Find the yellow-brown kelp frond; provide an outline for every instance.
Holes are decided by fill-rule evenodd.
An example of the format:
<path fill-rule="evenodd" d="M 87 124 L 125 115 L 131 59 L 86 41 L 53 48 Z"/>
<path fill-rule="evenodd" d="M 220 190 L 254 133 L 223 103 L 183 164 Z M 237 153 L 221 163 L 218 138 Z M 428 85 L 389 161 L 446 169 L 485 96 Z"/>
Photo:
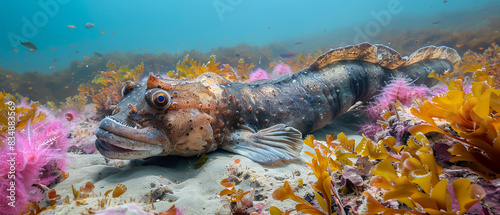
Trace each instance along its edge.
<path fill-rule="evenodd" d="M 500 160 L 496 158 L 500 155 L 500 90 L 494 88 L 495 84 L 492 78 L 487 71 L 481 69 L 475 71 L 473 76 L 472 89 L 470 93 L 464 92 L 463 87 L 464 78 L 460 75 L 457 79 L 452 79 L 452 74 L 448 74 L 448 77 L 442 76 L 438 78 L 448 84 L 448 92 L 436 96 L 430 101 L 425 101 L 418 109 L 414 108 L 411 109 L 412 114 L 425 121 L 430 124 L 420 124 L 409 128 L 409 131 L 414 135 L 419 132 L 427 133 L 432 131 L 441 133 L 459 142 L 449 149 L 450 153 L 457 156 L 449 160 L 452 161 L 469 161 L 468 166 L 487 179 L 498 178 L 500 175 Z M 457 132 L 460 137 L 457 137 L 441 129 L 435 122 L 434 118 L 440 119 L 448 122 L 453 129 Z"/>
<path fill-rule="evenodd" d="M 10 130 L 12 132 L 20 131 L 24 129 L 27 125 L 29 123 L 33 124 L 39 122 L 47 116 L 42 112 L 38 111 L 37 107 L 40 103 L 36 102 L 29 105 L 29 107 L 23 107 L 19 105 L 19 103 L 15 97 L 5 92 L 1 92 L 0 95 L 0 147 L 4 147 L 3 140 L 6 137 L 5 132 L 9 131 L 9 123 L 10 122 L 15 124 L 16 131 Z M 8 136 L 14 136 L 14 132 L 13 134 Z M 8 117 L 13 117 L 14 120 L 11 118 Z"/>
<path fill-rule="evenodd" d="M 220 75 L 230 80 L 234 81 L 238 81 L 238 76 L 233 69 L 233 68 L 227 65 L 220 67 L 221 62 L 217 62 L 216 55 L 211 55 L 208 62 L 206 64 L 202 64 L 201 61 L 197 61 L 190 57 L 188 53 L 183 60 L 178 62 L 176 66 L 176 70 L 170 71 L 166 74 L 171 78 L 178 79 L 194 78 L 200 75 L 208 72 L 212 72 Z"/>
<path fill-rule="evenodd" d="M 382 161 L 371 171 L 375 176 L 370 180 L 370 185 L 388 190 L 383 196 L 383 201 L 394 199 L 403 203 L 413 210 L 412 211 L 397 209 L 387 208 L 376 201 L 368 192 L 363 192 L 367 197 L 365 210 L 366 214 L 376 214 L 381 212 L 393 214 L 395 213 L 404 214 L 464 214 L 471 207 L 485 196 L 485 190 L 480 186 L 475 184 L 471 184 L 470 180 L 462 178 L 455 180 L 452 184 L 455 197 L 459 205 L 459 211 L 453 210 L 451 196 L 447 188 L 448 180 L 440 180 L 441 167 L 437 166 L 430 143 L 422 133 L 417 133 L 414 138 L 408 140 L 407 144 L 400 153 L 402 157 L 395 162 L 396 169 L 387 158 Z"/>
<path fill-rule="evenodd" d="M 102 116 L 111 114 L 112 110 L 112 106 L 118 104 L 123 99 L 121 91 L 125 83 L 131 83 L 137 81 L 144 71 L 144 63 L 137 65 L 133 70 L 127 65 L 119 67 L 115 64 L 109 61 L 106 66 L 108 67 L 107 71 L 101 71 L 100 74 L 96 75 L 91 84 L 81 84 L 78 89 L 79 94 L 91 98 L 93 102 L 97 104 L 96 109 L 97 113 Z M 81 98 L 77 98 L 79 103 L 83 103 L 85 99 Z M 68 98 L 72 100 L 74 98 Z"/>
<path fill-rule="evenodd" d="M 346 137 L 344 133 L 340 133 L 337 137 L 339 142 L 333 140 L 333 135 L 326 135 L 326 143 L 315 140 L 313 135 L 308 136 L 303 142 L 315 150 L 315 154 L 307 151 L 305 153 L 312 157 L 312 161 L 307 163 L 311 168 L 317 180 L 313 185 L 314 193 L 321 209 L 316 208 L 310 203 L 295 194 L 287 181 L 284 186 L 274 191 L 273 195 L 273 199 L 282 201 L 290 199 L 298 203 L 295 210 L 305 213 L 314 214 L 336 214 L 332 209 L 334 199 L 337 206 L 337 211 L 343 211 L 343 208 L 331 178 L 331 173 L 338 170 L 342 170 L 345 165 L 354 165 L 352 159 L 365 159 L 369 160 L 384 159 L 389 161 L 396 160 L 385 150 L 385 145 L 398 153 L 401 147 L 394 147 L 395 139 L 391 137 L 382 140 L 375 144 L 369 139 L 365 137 L 356 145 L 355 141 Z M 280 211 L 277 207 L 272 210 Z"/>
<path fill-rule="evenodd" d="M 473 73 L 479 70 L 483 70 L 488 72 L 492 76 L 495 83 L 495 88 L 500 89 L 500 47 L 493 42 L 492 46 L 484 51 L 483 54 L 476 53 L 472 51 L 467 51 L 464 55 L 460 64 L 460 69 L 461 67 L 463 73 L 469 72 Z"/>

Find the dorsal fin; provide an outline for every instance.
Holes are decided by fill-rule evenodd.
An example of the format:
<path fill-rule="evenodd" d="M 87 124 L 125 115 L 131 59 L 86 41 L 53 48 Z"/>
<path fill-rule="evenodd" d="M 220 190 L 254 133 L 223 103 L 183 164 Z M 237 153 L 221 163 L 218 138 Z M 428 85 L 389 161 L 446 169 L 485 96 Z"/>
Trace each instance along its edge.
<path fill-rule="evenodd" d="M 423 60 L 432 59 L 444 59 L 449 61 L 454 64 L 461 60 L 455 49 L 443 46 L 438 47 L 432 46 L 423 47 L 412 54 L 409 59 L 405 57 L 404 58 L 397 52 L 391 48 L 384 45 L 372 45 L 369 43 L 363 43 L 330 50 L 321 56 L 313 63 L 309 67 L 309 69 L 318 69 L 338 61 L 349 60 L 359 60 L 374 63 L 386 68 L 393 69 L 397 68 L 401 66 L 406 66 Z"/>

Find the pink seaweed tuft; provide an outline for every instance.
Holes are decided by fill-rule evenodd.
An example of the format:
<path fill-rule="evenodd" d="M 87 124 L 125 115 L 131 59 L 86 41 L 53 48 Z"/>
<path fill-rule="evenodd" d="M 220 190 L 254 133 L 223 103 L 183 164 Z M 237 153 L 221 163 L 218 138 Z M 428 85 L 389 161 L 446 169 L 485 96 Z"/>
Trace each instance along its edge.
<path fill-rule="evenodd" d="M 412 86 L 411 82 L 404 78 L 396 78 L 383 88 L 382 93 L 376 97 L 374 102 L 368 107 L 367 112 L 368 116 L 372 119 L 377 119 L 382 111 L 387 109 L 389 104 L 392 102 L 398 101 L 402 104 L 406 106 L 410 106 L 413 99 L 418 98 L 425 98 L 429 93 L 429 89 L 424 86 Z"/>
<path fill-rule="evenodd" d="M 272 72 L 272 73 L 271 77 L 275 77 L 286 74 L 292 74 L 291 67 L 281 62 L 276 66 L 274 68 Z"/>
<path fill-rule="evenodd" d="M 250 81 L 254 81 L 259 80 L 269 79 L 269 77 L 266 71 L 260 68 L 259 67 L 256 71 L 250 74 Z"/>
<path fill-rule="evenodd" d="M 68 133 L 67 128 L 63 127 L 61 121 L 51 115 L 42 108 L 41 109 L 47 117 L 39 122 L 34 124 L 30 124 L 24 129 L 15 134 L 15 139 L 14 152 L 8 147 L 4 147 L 0 148 L 0 169 L 7 170 L 12 170 L 16 173 L 10 173 L 6 171 L 0 172 L 0 210 L 9 214 L 18 214 L 24 210 L 24 206 L 31 201 L 37 201 L 41 200 L 43 196 L 40 189 L 31 185 L 38 184 L 48 185 L 52 183 L 59 177 L 64 169 L 69 158 L 65 154 L 69 146 Z M 14 207 L 7 205 L 11 201 L 9 198 L 11 191 L 15 196 L 15 200 Z M 14 187 L 16 190 L 8 189 Z M 12 187 L 11 183 L 16 183 Z"/>

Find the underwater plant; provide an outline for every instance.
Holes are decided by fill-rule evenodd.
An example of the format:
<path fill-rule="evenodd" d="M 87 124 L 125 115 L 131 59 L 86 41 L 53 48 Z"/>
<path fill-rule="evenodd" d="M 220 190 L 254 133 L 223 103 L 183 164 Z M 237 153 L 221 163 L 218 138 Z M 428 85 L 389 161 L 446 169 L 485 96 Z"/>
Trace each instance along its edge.
<path fill-rule="evenodd" d="M 281 62 L 274 67 L 271 76 L 273 78 L 282 75 L 288 74 L 292 74 L 292 72 L 291 67 Z"/>
<path fill-rule="evenodd" d="M 269 79 L 269 77 L 266 71 L 260 68 L 256 68 L 258 69 L 254 72 L 250 74 L 249 82 L 250 81 L 262 80 Z"/>
<path fill-rule="evenodd" d="M 170 71 L 166 74 L 171 78 L 177 79 L 194 78 L 200 75 L 208 72 L 212 72 L 218 74 L 231 80 L 238 80 L 238 76 L 233 68 L 226 64 L 222 67 L 218 67 L 221 63 L 217 61 L 216 55 L 211 55 L 208 62 L 206 64 L 202 64 L 201 61 L 197 61 L 192 58 L 187 54 L 182 61 L 179 61 L 176 66 L 176 70 Z"/>
<path fill-rule="evenodd" d="M 343 170 L 345 166 L 354 166 L 353 159 L 364 159 L 368 160 L 383 159 L 391 156 L 382 144 L 374 144 L 371 140 L 364 137 L 360 143 L 356 146 L 355 141 L 346 137 L 344 133 L 337 134 L 338 142 L 333 140 L 334 135 L 327 135 L 325 144 L 315 140 L 314 135 L 309 135 L 303 142 L 315 150 L 315 154 L 306 151 L 305 153 L 312 157 L 311 162 L 307 164 L 312 170 L 317 180 L 313 185 L 314 195 L 319 204 L 321 209 L 317 208 L 303 198 L 296 195 L 289 185 L 288 181 L 285 182 L 284 186 L 274 191 L 273 195 L 273 199 L 282 201 L 290 199 L 298 203 L 295 210 L 286 212 L 285 214 L 295 211 L 311 214 L 336 214 L 332 207 L 335 203 L 337 212 L 344 215 L 344 208 L 336 191 L 334 181 L 333 183 L 331 173 L 338 170 Z M 279 209 L 274 207 L 272 210 L 278 214 L 283 213 Z"/>
<path fill-rule="evenodd" d="M 422 133 L 418 133 L 415 137 L 408 140 L 408 145 L 395 147 L 396 138 L 389 136 L 376 143 L 365 137 L 357 144 L 353 139 L 349 139 L 341 132 L 337 137 L 338 141 L 333 141 L 333 135 L 327 135 L 327 142 L 317 141 L 311 134 L 303 142 L 314 148 L 316 154 L 305 152 L 312 157 L 312 162 L 308 163 L 318 181 L 313 184 L 314 195 L 320 207 L 317 207 L 310 202 L 301 197 L 297 196 L 286 180 L 284 186 L 274 191 L 273 198 L 282 201 L 290 199 L 298 203 L 294 210 L 285 213 L 275 207 L 270 208 L 271 214 L 287 214 L 294 211 L 310 214 L 326 214 L 343 213 L 341 196 L 337 194 L 334 181 L 332 181 L 333 173 L 338 170 L 343 172 L 341 177 L 356 183 L 361 191 L 366 188 L 357 174 L 356 170 L 351 167 L 356 163 L 364 163 L 354 168 L 371 170 L 370 186 L 378 187 L 384 190 L 383 201 L 396 200 L 407 206 L 396 210 L 378 202 L 370 193 L 372 189 L 363 191 L 366 197 L 365 205 L 360 208 L 353 208 L 361 214 L 377 214 L 381 212 L 385 214 L 462 214 L 485 196 L 485 190 L 477 184 L 471 184 L 470 180 L 461 178 L 454 180 L 451 184 L 453 190 L 448 191 L 450 185 L 447 180 L 443 180 L 439 178 L 442 168 L 437 165 L 429 142 Z M 372 168 L 368 161 L 377 162 L 376 166 Z M 458 201 L 458 205 L 451 204 L 454 200 Z M 336 205 L 336 210 L 333 209 L 332 205 Z M 455 195 L 450 195 L 451 191 Z"/>
<path fill-rule="evenodd" d="M 228 178 L 224 178 L 226 179 L 221 180 L 220 184 L 226 188 L 220 192 L 218 196 L 227 196 L 226 199 L 229 200 L 231 213 L 236 215 L 240 214 L 244 215 L 245 214 L 249 214 L 254 211 L 253 204 L 252 199 L 253 201 L 254 196 L 252 191 L 244 191 L 240 189 L 236 190 L 234 182 L 230 182 Z"/>
<path fill-rule="evenodd" d="M 35 102 L 28 105 L 22 100 L 20 101 L 14 96 L 8 93 L 2 92 L 1 91 L 0 96 L 1 105 L 0 103 L 0 147 L 4 146 L 3 142 L 6 138 L 5 132 L 9 131 L 9 117 L 14 117 L 15 125 L 15 130 L 20 131 L 24 129 L 30 123 L 36 123 L 42 120 L 46 117 L 46 114 L 39 111 L 37 106 L 41 103 Z M 15 132 L 11 130 L 10 136 L 13 136 L 13 132 Z M 9 114 L 9 112 L 15 114 Z"/>
<path fill-rule="evenodd" d="M 429 124 L 421 124 L 410 127 L 409 131 L 414 135 L 420 132 L 424 133 L 437 132 L 445 135 L 458 142 L 451 147 L 448 152 L 456 156 L 450 160 L 451 162 L 462 161 L 467 161 L 465 165 L 469 167 L 486 179 L 500 178 L 500 160 L 496 159 L 500 154 L 500 90 L 494 88 L 495 86 L 493 79 L 485 69 L 478 69 L 474 72 L 472 84 L 472 92 L 466 93 L 464 89 L 464 76 L 459 76 L 454 79 L 452 73 L 446 73 L 438 77 L 435 73 L 431 73 L 430 77 L 434 77 L 448 85 L 448 92 L 433 97 L 431 101 L 424 101 L 420 107 L 411 109 L 412 114 L 428 123 Z M 458 133 L 458 137 L 445 131 L 436 123 L 436 119 L 447 122 L 454 131 Z"/>
<path fill-rule="evenodd" d="M 470 50 L 465 53 L 460 64 L 460 67 L 463 73 L 469 73 L 467 72 L 473 73 L 479 70 L 484 70 L 488 72 L 493 78 L 495 84 L 495 88 L 500 89 L 500 47 L 493 42 L 490 47 L 481 54 L 471 51 Z"/>
<path fill-rule="evenodd" d="M 383 201 L 396 200 L 404 204 L 412 210 L 387 208 L 380 203 L 367 191 L 363 192 L 367 197 L 364 214 L 377 214 L 381 212 L 393 214 L 464 214 L 471 207 L 485 196 L 485 190 L 480 186 L 476 184 L 472 184 L 469 179 L 461 178 L 457 179 L 452 182 L 454 197 L 458 202 L 458 208 L 453 208 L 452 201 L 452 197 L 448 188 L 448 179 L 441 180 L 439 176 L 443 168 L 437 166 L 433 151 L 428 140 L 423 133 L 417 133 L 414 137 L 408 140 L 407 144 L 399 153 L 401 158 L 388 157 L 380 162 L 371 171 L 375 175 L 370 181 L 370 185 L 374 186 L 387 190 L 383 196 Z"/>
<path fill-rule="evenodd" d="M 292 74 L 307 67 L 314 62 L 317 58 L 323 54 L 324 53 L 320 50 L 319 50 L 311 56 L 312 55 L 308 54 L 306 55 L 302 53 L 300 54 L 295 58 L 285 60 L 285 64 L 289 66 Z M 274 65 L 278 66 L 281 62 L 277 64 Z"/>
<path fill-rule="evenodd" d="M 96 109 L 98 117 L 103 117 L 111 114 L 113 110 L 112 107 L 120 102 L 123 98 L 121 91 L 125 83 L 129 81 L 133 82 L 137 81 L 144 71 L 144 63 L 137 65 L 133 70 L 127 65 L 119 67 L 112 62 L 109 62 L 105 65 L 108 67 L 107 71 L 101 71 L 100 74 L 96 75 L 90 86 L 83 84 L 80 85 L 78 89 L 79 94 L 92 99 L 92 102 L 96 103 Z M 77 104 L 82 103 L 84 99 L 78 97 Z"/>
<path fill-rule="evenodd" d="M 381 114 L 383 110 L 387 110 L 392 101 L 393 102 L 399 101 L 402 105 L 410 106 L 413 100 L 417 98 L 425 98 L 430 89 L 424 86 L 413 86 L 409 79 L 403 78 L 396 78 L 391 81 L 382 89 L 380 94 L 375 97 L 374 101 L 370 103 L 369 107 L 367 108 L 367 112 L 368 116 L 372 119 L 379 119 Z"/>
<path fill-rule="evenodd" d="M 0 187 L 2 187 L 0 201 L 4 203 L 0 209 L 3 211 L 10 211 L 14 214 L 18 214 L 22 211 L 24 206 L 30 202 L 41 200 L 42 196 L 39 188 L 32 186 L 38 184 L 48 186 L 68 176 L 63 172 L 70 157 L 65 154 L 69 146 L 68 133 L 68 128 L 64 127 L 61 121 L 50 114 L 47 110 L 42 109 L 37 111 L 31 119 L 40 118 L 37 116 L 44 116 L 43 119 L 37 122 L 33 120 L 27 120 L 25 128 L 15 133 L 16 144 L 12 147 L 4 147 L 0 148 L 0 165 L 1 169 L 10 170 L 15 169 L 14 173 L 2 172 L 0 179 Z M 8 189 L 11 184 L 15 184 L 15 196 L 16 200 L 13 204 L 15 209 L 7 204 L 9 193 Z M 12 152 L 16 153 L 13 156 Z"/>

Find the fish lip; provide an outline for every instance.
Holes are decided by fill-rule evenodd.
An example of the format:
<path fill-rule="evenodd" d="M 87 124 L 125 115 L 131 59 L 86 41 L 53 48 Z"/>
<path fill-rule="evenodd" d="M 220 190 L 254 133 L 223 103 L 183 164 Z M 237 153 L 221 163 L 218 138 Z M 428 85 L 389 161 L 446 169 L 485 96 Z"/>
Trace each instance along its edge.
<path fill-rule="evenodd" d="M 97 139 L 95 143 L 96 149 L 98 150 L 100 154 L 108 158 L 115 159 L 122 159 L 126 160 L 137 159 L 141 159 L 150 157 L 158 155 L 163 151 L 162 147 L 157 147 L 156 149 L 148 150 L 135 150 L 125 149 L 105 141 L 101 139 Z"/>
<path fill-rule="evenodd" d="M 165 132 L 156 128 L 149 127 L 139 128 L 134 128 L 119 121 L 111 117 L 107 117 L 102 120 L 95 132 L 97 139 L 95 142 L 96 147 L 100 153 L 106 157 L 118 159 L 137 159 L 150 157 L 158 155 L 164 151 L 164 147 L 168 148 L 170 144 Z"/>
<path fill-rule="evenodd" d="M 96 134 L 97 138 L 107 133 L 101 133 L 98 135 L 97 131 L 102 130 L 108 132 L 116 137 L 121 137 L 133 141 L 154 145 L 162 145 L 162 143 L 168 142 L 166 133 L 159 129 L 152 127 L 135 128 L 131 126 L 121 122 L 113 117 L 107 117 L 101 121 L 97 130 L 96 129 Z"/>
<path fill-rule="evenodd" d="M 135 151 L 140 151 L 138 150 L 144 151 L 153 150 L 157 148 L 163 146 L 152 143 L 133 139 L 117 135 L 104 129 L 98 128 L 95 132 L 97 139 L 103 141 L 116 147 L 120 148 L 124 150 Z"/>

